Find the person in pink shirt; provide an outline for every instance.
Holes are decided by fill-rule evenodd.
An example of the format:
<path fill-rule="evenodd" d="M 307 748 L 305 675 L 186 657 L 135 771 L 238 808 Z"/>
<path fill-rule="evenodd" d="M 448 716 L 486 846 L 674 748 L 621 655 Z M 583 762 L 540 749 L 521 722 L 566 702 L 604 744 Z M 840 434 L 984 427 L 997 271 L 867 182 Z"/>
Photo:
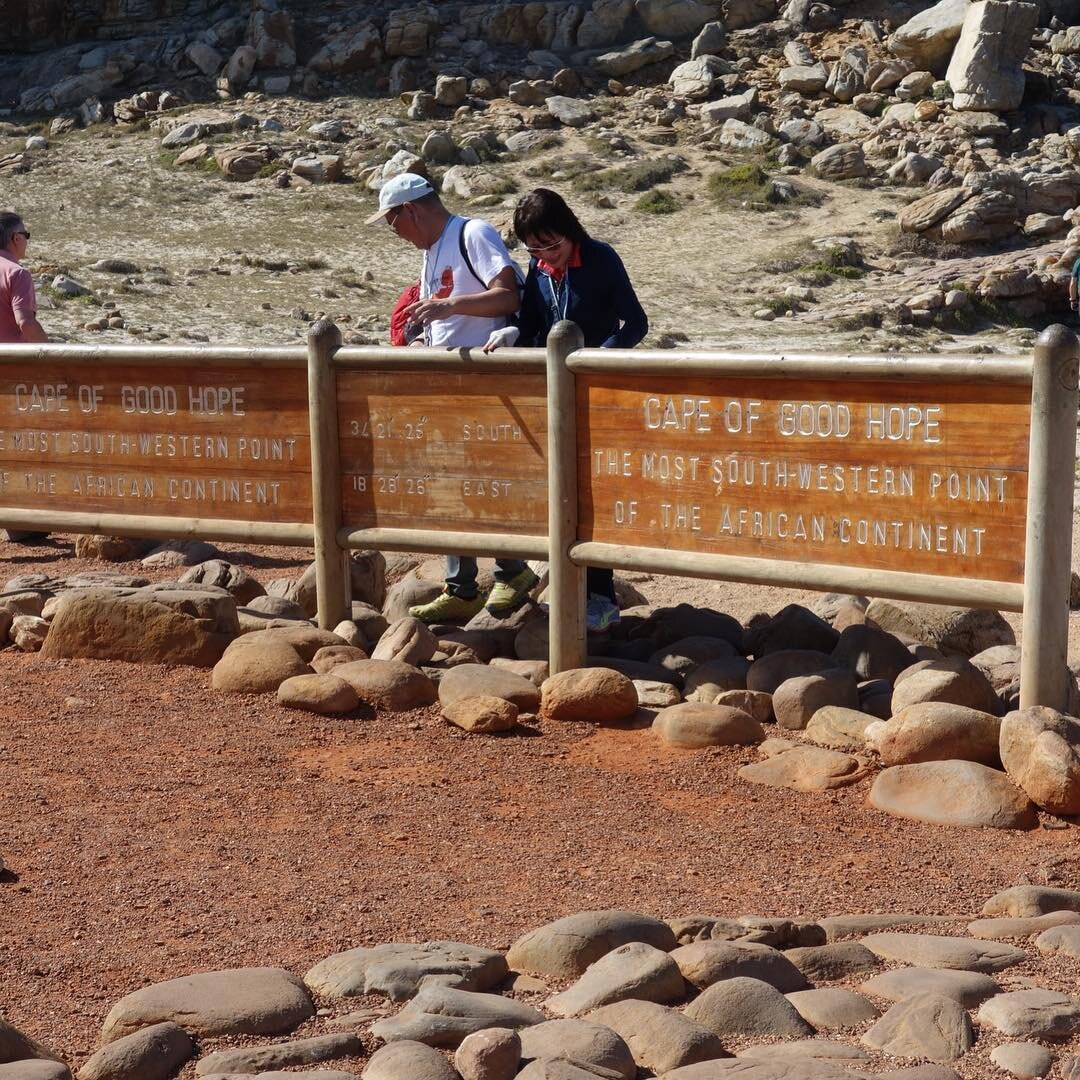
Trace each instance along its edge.
<path fill-rule="evenodd" d="M 30 237 L 29 233 L 18 214 L 7 212 L 0 214 L 0 343 L 47 343 L 48 338 L 38 321 L 36 295 L 31 273 L 19 264 L 25 256 Z"/>

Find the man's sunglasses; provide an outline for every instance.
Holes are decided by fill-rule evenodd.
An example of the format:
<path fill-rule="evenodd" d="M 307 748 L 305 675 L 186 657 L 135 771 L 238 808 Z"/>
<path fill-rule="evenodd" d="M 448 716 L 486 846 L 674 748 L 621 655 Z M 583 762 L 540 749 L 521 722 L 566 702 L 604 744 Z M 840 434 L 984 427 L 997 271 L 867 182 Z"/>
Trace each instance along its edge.
<path fill-rule="evenodd" d="M 565 240 L 565 236 L 557 241 L 550 244 L 538 246 L 526 246 L 525 249 L 530 255 L 540 255 L 554 250 L 562 245 Z"/>
<path fill-rule="evenodd" d="M 22 236 L 28 241 L 30 240 L 31 236 L 30 232 L 25 230 L 17 232 L 13 234 L 17 236 Z"/>

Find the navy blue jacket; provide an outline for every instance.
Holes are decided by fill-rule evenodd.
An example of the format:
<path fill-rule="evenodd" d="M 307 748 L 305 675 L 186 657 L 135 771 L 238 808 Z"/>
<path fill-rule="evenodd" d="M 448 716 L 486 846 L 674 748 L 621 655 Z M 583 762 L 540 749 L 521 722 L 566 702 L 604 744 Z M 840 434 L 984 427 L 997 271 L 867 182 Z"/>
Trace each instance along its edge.
<path fill-rule="evenodd" d="M 535 257 L 530 260 L 518 321 L 521 333 L 518 345 L 543 347 L 551 327 L 562 318 L 570 319 L 583 330 L 585 347 L 632 348 L 647 335 L 648 321 L 618 254 L 607 244 L 589 238 L 580 248 L 581 267 L 568 267 L 561 287 L 540 270 Z"/>

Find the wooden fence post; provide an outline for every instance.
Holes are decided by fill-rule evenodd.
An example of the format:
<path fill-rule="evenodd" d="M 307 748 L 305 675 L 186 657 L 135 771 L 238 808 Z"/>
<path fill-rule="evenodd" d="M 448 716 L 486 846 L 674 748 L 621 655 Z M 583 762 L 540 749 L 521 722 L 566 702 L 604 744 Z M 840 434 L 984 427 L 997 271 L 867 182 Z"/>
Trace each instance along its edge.
<path fill-rule="evenodd" d="M 338 422 L 336 373 L 332 365 L 334 354 L 342 345 L 341 333 L 332 321 L 323 319 L 315 323 L 308 333 L 308 384 L 316 588 L 319 628 L 332 629 L 351 613 L 351 578 L 348 563 L 348 552 L 338 545 L 337 534 L 342 522 L 341 479 Z"/>
<path fill-rule="evenodd" d="M 575 377 L 565 364 L 567 355 L 583 346 L 583 335 L 578 326 L 569 320 L 562 320 L 553 327 L 547 339 L 548 462 L 549 539 L 550 549 L 549 580 L 549 659 L 551 674 L 585 665 L 586 654 L 584 603 L 584 567 L 570 562 L 568 551 L 577 539 L 577 445 Z"/>
<path fill-rule="evenodd" d="M 1045 705 L 1063 712 L 1068 700 L 1067 650 L 1076 447 L 1080 343 L 1072 331 L 1059 324 L 1047 328 L 1039 337 L 1034 352 L 1025 557 L 1020 706 Z"/>

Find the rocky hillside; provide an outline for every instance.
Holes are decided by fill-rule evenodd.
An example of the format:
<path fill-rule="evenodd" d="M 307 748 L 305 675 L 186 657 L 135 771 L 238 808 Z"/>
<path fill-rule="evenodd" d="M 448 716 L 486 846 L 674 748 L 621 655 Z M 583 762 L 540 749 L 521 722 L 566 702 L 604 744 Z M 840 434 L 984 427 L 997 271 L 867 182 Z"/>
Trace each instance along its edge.
<path fill-rule="evenodd" d="M 669 232 L 680 234 L 684 207 L 742 213 L 755 240 L 787 228 L 805 251 L 763 263 L 741 315 L 881 333 L 882 347 L 916 331 L 968 332 L 981 327 L 1068 317 L 1064 289 L 1080 243 L 1072 218 L 1080 195 L 1080 17 L 1080 0 L 942 0 L 938 4 L 796 0 L 598 0 L 591 3 L 287 4 L 272 0 L 212 5 L 199 0 L 8 4 L 23 47 L 0 66 L 0 96 L 9 101 L 0 129 L 0 177 L 9 177 L 9 200 L 26 206 L 27 177 L 56 175 L 60 150 L 79 146 L 80 130 L 159 141 L 158 159 L 183 181 L 288 191 L 353 181 L 372 191 L 403 169 L 427 172 L 457 204 L 504 212 L 517 190 L 543 179 L 577 191 L 589 214 L 625 225 L 626 215 L 672 215 Z M 859 236 L 846 209 L 868 210 L 880 227 Z M 124 320 L 108 310 L 86 329 L 125 329 Z"/>

